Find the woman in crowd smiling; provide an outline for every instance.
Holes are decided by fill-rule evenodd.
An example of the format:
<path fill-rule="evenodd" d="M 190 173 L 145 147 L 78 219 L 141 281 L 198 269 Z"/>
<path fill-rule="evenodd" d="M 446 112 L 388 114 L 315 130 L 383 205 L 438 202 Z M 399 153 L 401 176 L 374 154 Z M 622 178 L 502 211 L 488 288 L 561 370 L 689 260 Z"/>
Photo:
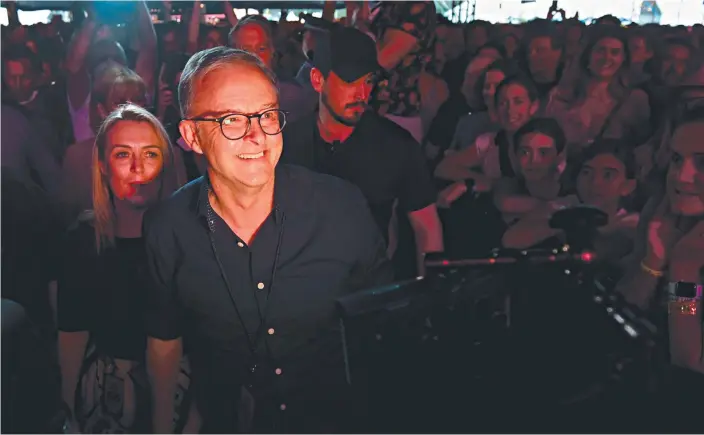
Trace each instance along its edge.
<path fill-rule="evenodd" d="M 579 153 L 581 149 L 602 138 L 616 139 L 627 138 L 636 145 L 642 142 L 650 135 L 650 109 L 648 97 L 642 90 L 631 88 L 628 77 L 630 73 L 630 58 L 627 40 L 624 36 L 621 29 L 602 26 L 586 46 L 580 57 L 575 60 L 559 85 L 551 91 L 545 112 L 547 116 L 556 118 L 561 124 L 566 135 L 570 154 Z"/>
<path fill-rule="evenodd" d="M 465 180 L 473 180 L 473 190 L 480 192 L 487 192 L 491 190 L 494 182 L 502 177 L 513 177 L 515 173 L 513 168 L 512 147 L 513 135 L 532 118 L 538 109 L 539 103 L 536 89 L 530 80 L 522 76 L 513 76 L 502 81 L 497 88 L 495 98 L 496 107 L 501 130 L 497 133 L 487 133 L 479 136 L 473 145 L 461 151 L 447 155 L 438 165 L 435 171 L 435 176 L 441 179 L 455 181 L 464 186 L 465 192 L 467 188 Z"/>

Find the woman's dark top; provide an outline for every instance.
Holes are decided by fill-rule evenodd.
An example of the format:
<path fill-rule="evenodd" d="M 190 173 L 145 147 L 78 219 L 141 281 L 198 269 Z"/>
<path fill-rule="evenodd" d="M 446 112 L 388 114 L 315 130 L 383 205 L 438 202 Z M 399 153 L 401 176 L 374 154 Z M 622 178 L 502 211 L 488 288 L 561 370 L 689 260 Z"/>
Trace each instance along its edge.
<path fill-rule="evenodd" d="M 143 299 L 146 292 L 145 288 L 147 268 L 147 260 L 144 250 L 143 238 L 116 238 L 114 247 L 105 248 L 99 255 L 96 250 L 94 229 L 89 223 L 81 223 L 66 235 L 58 282 L 58 326 L 60 331 L 69 332 L 88 331 L 99 352 L 115 358 L 139 361 L 143 359 L 146 345 L 146 337 L 143 327 Z"/>

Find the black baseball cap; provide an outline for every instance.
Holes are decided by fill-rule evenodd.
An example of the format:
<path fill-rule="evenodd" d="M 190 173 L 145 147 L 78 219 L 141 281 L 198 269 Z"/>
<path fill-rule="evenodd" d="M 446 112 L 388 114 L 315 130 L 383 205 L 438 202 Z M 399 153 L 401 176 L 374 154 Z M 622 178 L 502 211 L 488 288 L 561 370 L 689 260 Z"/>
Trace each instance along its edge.
<path fill-rule="evenodd" d="M 365 75 L 378 72 L 381 68 L 378 63 L 376 45 L 371 37 L 354 28 L 337 25 L 325 32 L 316 43 L 314 62 L 315 68 L 319 69 L 326 78 L 331 71 L 348 83 L 354 82 Z"/>

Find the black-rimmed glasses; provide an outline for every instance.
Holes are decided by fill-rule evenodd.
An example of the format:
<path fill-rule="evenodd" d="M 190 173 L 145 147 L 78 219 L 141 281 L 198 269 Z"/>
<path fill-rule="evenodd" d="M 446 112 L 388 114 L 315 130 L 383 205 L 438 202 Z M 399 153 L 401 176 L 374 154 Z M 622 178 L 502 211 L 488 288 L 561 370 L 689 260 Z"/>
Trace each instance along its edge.
<path fill-rule="evenodd" d="M 241 114 L 230 114 L 217 118 L 206 118 L 200 117 L 188 118 L 185 120 L 195 121 L 218 122 L 223 136 L 230 140 L 238 140 L 245 136 L 250 130 L 252 117 L 257 119 L 263 132 L 268 135 L 277 135 L 282 131 L 286 123 L 286 112 L 279 109 L 270 109 L 258 114 L 249 115 Z"/>

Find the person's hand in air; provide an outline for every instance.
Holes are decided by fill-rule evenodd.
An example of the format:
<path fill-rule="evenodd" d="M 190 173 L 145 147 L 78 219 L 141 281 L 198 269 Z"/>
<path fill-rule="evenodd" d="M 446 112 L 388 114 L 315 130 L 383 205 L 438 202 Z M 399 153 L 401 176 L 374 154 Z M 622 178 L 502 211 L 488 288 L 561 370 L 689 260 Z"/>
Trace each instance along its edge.
<path fill-rule="evenodd" d="M 436 204 L 439 208 L 449 208 L 454 202 L 468 191 L 468 187 L 464 181 L 458 181 L 448 186 L 439 192 Z"/>
<path fill-rule="evenodd" d="M 165 117 L 167 109 L 175 103 L 174 92 L 168 84 L 163 82 L 164 67 L 162 65 L 162 69 L 159 78 L 159 85 L 157 105 L 157 112 L 156 110 L 157 117 L 162 123 L 165 121 Z"/>

